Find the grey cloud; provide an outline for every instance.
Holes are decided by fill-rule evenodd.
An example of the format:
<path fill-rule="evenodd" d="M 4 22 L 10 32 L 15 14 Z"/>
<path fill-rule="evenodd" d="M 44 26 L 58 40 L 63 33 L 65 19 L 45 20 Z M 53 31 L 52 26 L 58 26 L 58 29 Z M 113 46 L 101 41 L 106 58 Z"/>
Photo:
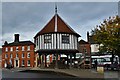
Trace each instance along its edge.
<path fill-rule="evenodd" d="M 6 40 L 11 41 L 10 37 L 12 37 L 14 33 L 18 32 L 18 33 L 22 34 L 21 36 L 23 40 L 27 38 L 28 39 L 33 40 L 34 35 L 43 28 L 52 17 L 53 17 L 54 13 L 54 9 L 55 3 L 49 2 L 50 3 L 36 2 L 25 2 L 21 3 L 12 2 L 14 3 L 5 2 L 4 4 L 3 2 L 2 10 L 3 16 L 2 20 L 3 26 L 2 24 L 3 30 L 2 28 L 4 40 Z M 101 20 L 101 22 L 105 19 L 110 16 L 114 16 L 116 13 L 118 8 L 117 7 L 117 2 L 108 2 L 104 3 L 98 2 L 99 3 L 89 2 L 81 2 L 75 3 L 77 2 L 72 3 L 68 2 L 69 3 L 63 3 L 59 2 L 57 3 L 58 7 L 58 13 L 67 24 L 69 25 L 82 36 L 83 39 L 86 39 L 86 31 L 90 31 L 97 23 L 98 25 Z M 12 35 L 6 36 L 6 35 L 10 33 Z"/>

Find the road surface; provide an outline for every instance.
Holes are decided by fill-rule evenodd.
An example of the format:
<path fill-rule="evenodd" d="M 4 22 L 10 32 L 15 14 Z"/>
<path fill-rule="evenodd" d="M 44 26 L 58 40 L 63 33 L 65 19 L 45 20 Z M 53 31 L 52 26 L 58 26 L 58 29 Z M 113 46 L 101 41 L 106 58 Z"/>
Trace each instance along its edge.
<path fill-rule="evenodd" d="M 47 80 L 51 79 L 52 80 L 59 80 L 57 79 L 64 80 L 71 80 L 69 79 L 73 80 L 73 77 L 75 80 L 79 80 L 79 78 L 72 76 L 68 75 L 64 74 L 66 75 L 60 73 L 50 72 L 31 72 L 27 71 L 26 73 L 26 71 L 22 71 L 14 70 L 3 69 L 2 72 L 2 80 L 43 80 L 43 79 Z"/>

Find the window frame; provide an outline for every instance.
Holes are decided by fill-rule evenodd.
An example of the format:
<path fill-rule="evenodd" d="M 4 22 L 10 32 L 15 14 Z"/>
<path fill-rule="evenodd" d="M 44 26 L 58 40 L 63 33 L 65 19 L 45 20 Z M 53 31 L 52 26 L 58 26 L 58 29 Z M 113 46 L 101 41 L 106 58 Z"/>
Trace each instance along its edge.
<path fill-rule="evenodd" d="M 25 66 L 25 60 L 22 60 L 22 66 Z M 24 64 L 23 65 L 23 63 L 24 63 Z"/>
<path fill-rule="evenodd" d="M 13 51 L 13 47 L 10 47 L 10 51 Z"/>
<path fill-rule="evenodd" d="M 50 43 L 52 43 L 52 35 L 50 34 L 45 34 L 44 37 L 44 42 L 45 44 Z"/>
<path fill-rule="evenodd" d="M 27 53 L 27 58 L 30 58 L 30 52 Z"/>
<path fill-rule="evenodd" d="M 6 46 L 5 51 L 8 52 L 8 47 L 7 48 Z"/>
<path fill-rule="evenodd" d="M 62 44 L 70 44 L 70 36 L 68 35 L 62 35 Z"/>
<path fill-rule="evenodd" d="M 31 45 L 27 46 L 27 50 L 30 51 L 30 46 Z"/>
<path fill-rule="evenodd" d="M 8 54 L 5 54 L 5 58 L 8 58 Z"/>
<path fill-rule="evenodd" d="M 30 60 L 27 60 L 27 66 L 30 66 Z M 28 63 L 29 63 L 29 64 L 28 65 Z"/>
<path fill-rule="evenodd" d="M 10 58 L 13 58 L 13 54 L 11 52 L 10 54 Z"/>
<path fill-rule="evenodd" d="M 16 54 L 16 58 L 19 58 L 19 54 L 17 52 Z"/>
<path fill-rule="evenodd" d="M 23 52 L 22 54 L 22 58 L 25 58 L 25 54 Z M 23 55 L 24 55 L 24 56 L 23 57 Z"/>
<path fill-rule="evenodd" d="M 25 51 L 25 46 L 22 46 L 22 51 Z"/>
<path fill-rule="evenodd" d="M 16 50 L 17 51 L 19 51 L 19 47 L 17 45 Z"/>

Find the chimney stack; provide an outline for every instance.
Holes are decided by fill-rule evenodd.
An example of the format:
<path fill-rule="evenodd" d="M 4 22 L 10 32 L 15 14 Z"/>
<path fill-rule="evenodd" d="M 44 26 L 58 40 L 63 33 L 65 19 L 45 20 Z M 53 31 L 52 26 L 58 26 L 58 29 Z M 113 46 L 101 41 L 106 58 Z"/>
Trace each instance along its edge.
<path fill-rule="evenodd" d="M 6 41 L 5 40 L 4 45 L 7 45 L 9 43 Z"/>
<path fill-rule="evenodd" d="M 87 30 L 87 40 L 89 43 L 89 32 Z"/>
<path fill-rule="evenodd" d="M 19 34 L 15 34 L 14 36 L 15 36 L 14 42 L 19 42 Z"/>

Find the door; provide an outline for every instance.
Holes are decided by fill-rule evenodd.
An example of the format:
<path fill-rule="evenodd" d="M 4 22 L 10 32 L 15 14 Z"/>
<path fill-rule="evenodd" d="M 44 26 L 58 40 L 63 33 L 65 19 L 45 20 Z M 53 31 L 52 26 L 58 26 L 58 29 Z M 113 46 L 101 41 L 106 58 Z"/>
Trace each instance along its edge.
<path fill-rule="evenodd" d="M 14 60 L 14 67 L 19 67 L 19 60 Z"/>
<path fill-rule="evenodd" d="M 16 60 L 16 67 L 18 67 L 18 60 Z"/>

